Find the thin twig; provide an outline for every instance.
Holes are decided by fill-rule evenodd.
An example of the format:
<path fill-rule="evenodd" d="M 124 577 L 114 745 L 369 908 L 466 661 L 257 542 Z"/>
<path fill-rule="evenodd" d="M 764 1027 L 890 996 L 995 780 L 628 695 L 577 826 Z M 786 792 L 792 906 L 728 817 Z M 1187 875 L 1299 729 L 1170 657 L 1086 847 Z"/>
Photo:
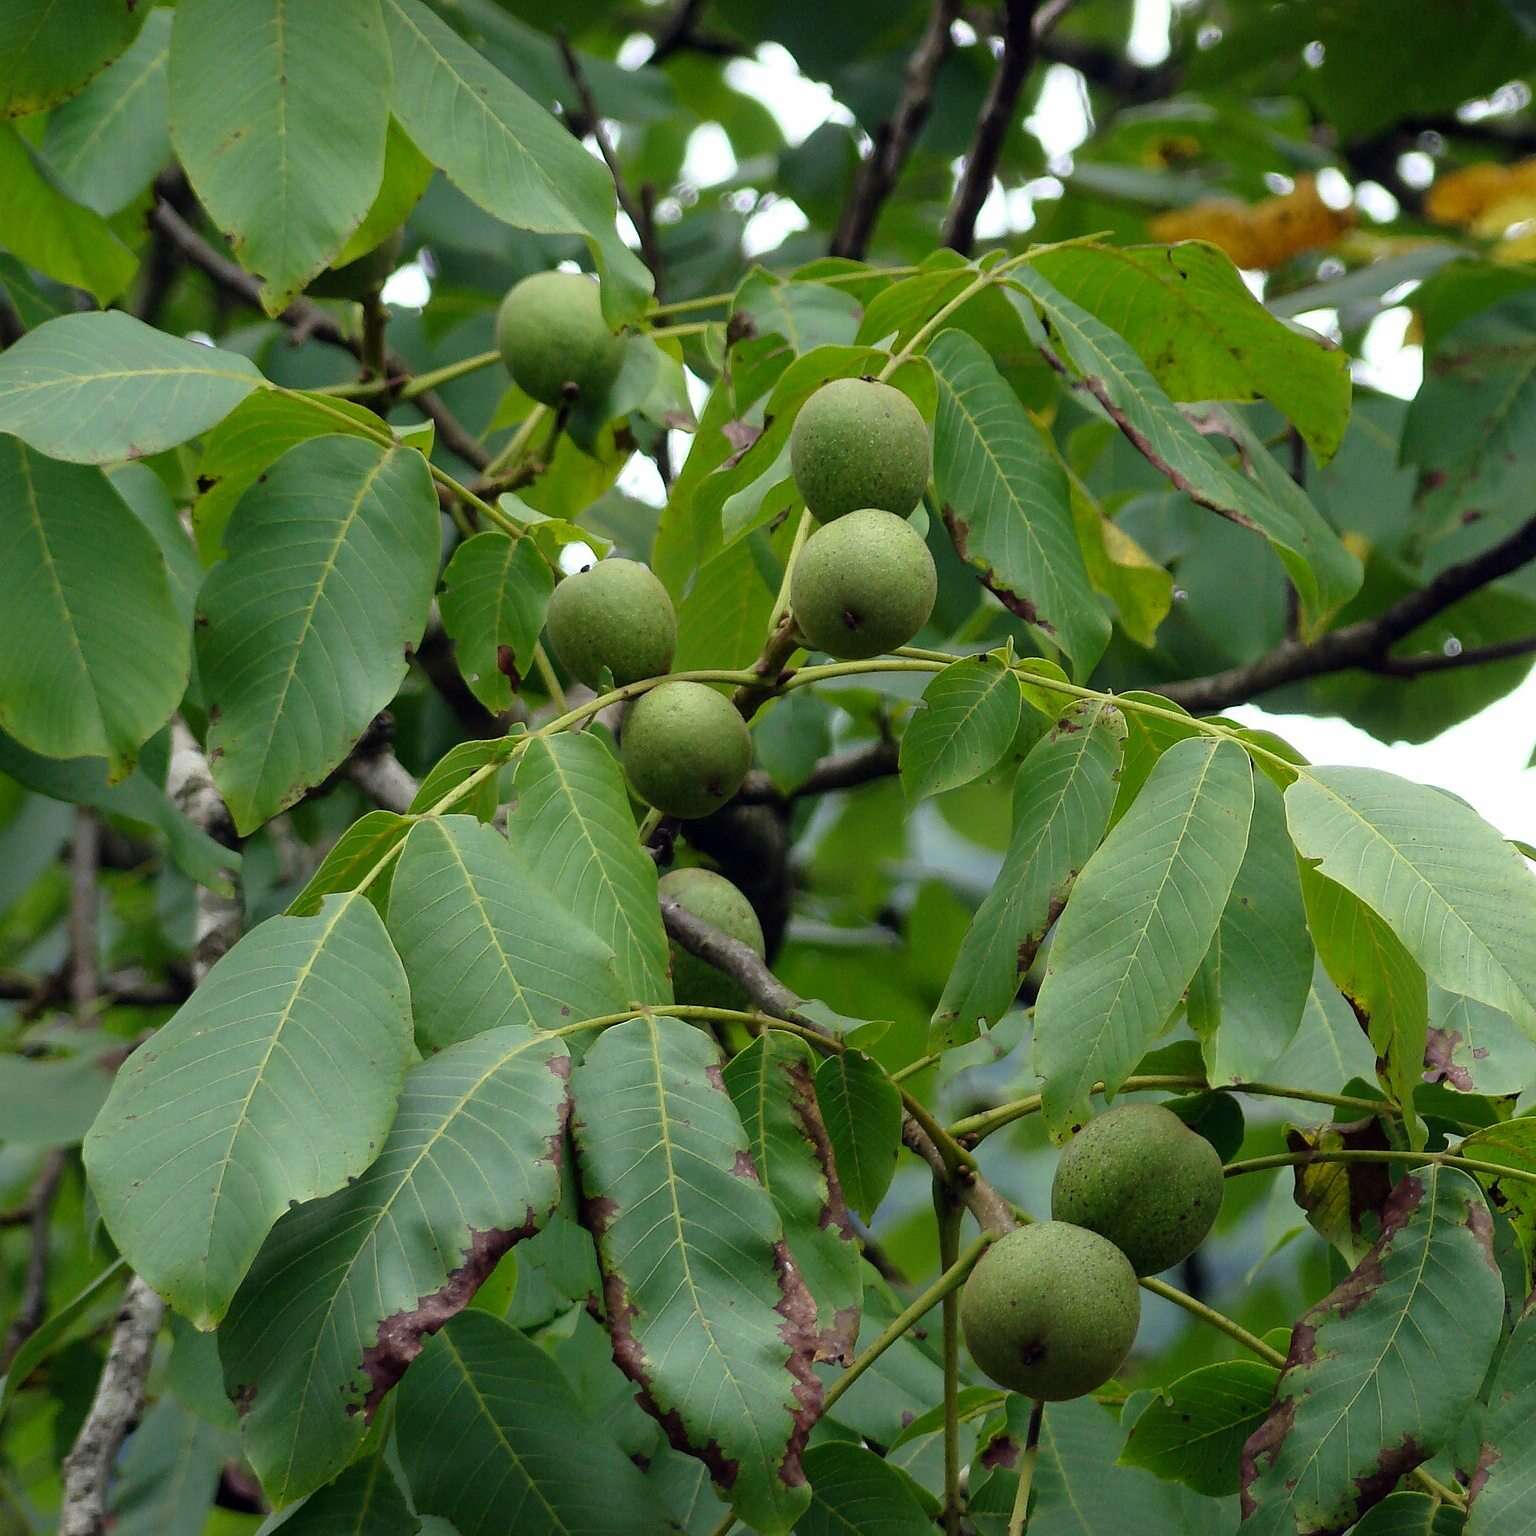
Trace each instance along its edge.
<path fill-rule="evenodd" d="M 96 1009 L 100 987 L 98 956 L 99 857 L 100 827 L 94 811 L 83 806 L 76 808 L 70 858 L 69 952 L 69 998 L 75 1022 L 82 1025 L 90 1023 Z"/>
<path fill-rule="evenodd" d="M 942 1326 L 944 1494 L 943 1514 L 946 1536 L 960 1536 L 963 1514 L 960 1486 L 961 1459 L 960 1454 L 958 1401 L 959 1387 L 959 1298 L 957 1289 L 951 1288 L 944 1296 L 941 1305 Z M 957 1261 L 962 1210 L 949 1179 L 934 1177 L 933 1196 L 936 1217 L 940 1267 L 947 1272 Z"/>
<path fill-rule="evenodd" d="M 64 1150 L 56 1149 L 47 1153 L 28 1197 L 25 1218 L 30 1229 L 30 1245 L 21 1297 L 0 1349 L 0 1376 L 4 1375 L 24 1343 L 41 1325 L 47 1310 L 47 1292 L 50 1263 L 51 1222 L 53 1207 L 66 1163 Z"/>
<path fill-rule="evenodd" d="M 1029 1504 L 1035 1467 L 1038 1459 L 1039 1445 L 1045 1401 L 1037 1399 L 1032 1404 L 1019 1471 L 1017 1491 L 1008 1527 L 1008 1536 L 1025 1536 L 1029 1521 Z"/>
<path fill-rule="evenodd" d="M 852 788 L 895 774 L 899 768 L 899 744 L 892 739 L 885 738 L 818 759 L 807 777 L 787 795 L 781 792 L 767 774 L 757 771 L 749 774 L 736 798 L 739 804 L 781 804 L 788 800 L 813 797 L 825 793 Z"/>

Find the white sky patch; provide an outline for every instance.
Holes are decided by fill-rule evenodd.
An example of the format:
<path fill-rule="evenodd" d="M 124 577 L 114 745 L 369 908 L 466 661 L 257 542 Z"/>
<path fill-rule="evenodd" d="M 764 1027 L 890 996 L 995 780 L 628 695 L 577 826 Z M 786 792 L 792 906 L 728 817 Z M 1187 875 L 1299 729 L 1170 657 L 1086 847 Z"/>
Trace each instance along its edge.
<path fill-rule="evenodd" d="M 1127 54 L 1131 61 L 1142 66 L 1151 66 L 1162 62 L 1170 52 L 1170 27 L 1172 8 L 1170 0 L 1136 0 L 1133 23 L 1127 47 Z"/>
<path fill-rule="evenodd" d="M 666 503 L 666 490 L 654 461 L 646 455 L 637 453 L 632 455 L 617 477 L 616 486 L 623 493 L 648 505 L 659 508 Z"/>
<path fill-rule="evenodd" d="M 419 310 L 425 308 L 431 297 L 431 284 L 424 264 L 419 261 L 413 261 L 402 266 L 392 273 L 383 286 L 382 295 L 383 302 L 392 306 Z"/>
<path fill-rule="evenodd" d="M 725 130 L 717 123 L 704 123 L 693 131 L 688 139 L 681 171 L 681 179 L 696 187 L 707 187 L 725 181 L 735 174 L 738 163 Z"/>
<path fill-rule="evenodd" d="M 1356 382 L 1405 399 L 1410 399 L 1417 393 L 1423 377 L 1423 347 L 1406 342 L 1406 333 L 1412 321 L 1412 313 L 1405 305 L 1385 310 L 1372 321 L 1361 344 L 1359 357 L 1352 360 L 1351 369 Z"/>
<path fill-rule="evenodd" d="M 808 228 L 809 222 L 805 214 L 792 199 L 779 197 L 766 203 L 747 220 L 743 233 L 743 250 L 749 260 L 777 248 L 791 234 Z"/>
<path fill-rule="evenodd" d="M 725 80 L 734 88 L 759 99 L 773 115 L 790 143 L 797 146 L 828 119 L 848 123 L 852 117 L 834 98 L 830 88 L 803 75 L 789 52 L 778 44 L 766 43 L 759 47 L 754 58 L 733 59 L 725 68 Z"/>
<path fill-rule="evenodd" d="M 1085 141 L 1092 127 L 1082 78 L 1076 70 L 1064 65 L 1052 64 L 1046 72 L 1035 112 L 1025 119 L 1026 125 L 1040 141 L 1049 161 L 1068 155 Z"/>

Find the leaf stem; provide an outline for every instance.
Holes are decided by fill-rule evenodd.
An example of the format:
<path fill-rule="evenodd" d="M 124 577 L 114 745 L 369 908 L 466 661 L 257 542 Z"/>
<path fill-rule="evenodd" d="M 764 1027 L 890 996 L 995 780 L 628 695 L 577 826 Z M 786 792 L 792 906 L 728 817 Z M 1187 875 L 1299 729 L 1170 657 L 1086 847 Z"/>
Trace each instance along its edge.
<path fill-rule="evenodd" d="M 567 697 L 542 643 L 535 644 L 533 655 L 533 661 L 551 701 L 556 709 L 565 713 L 569 707 Z"/>
<path fill-rule="evenodd" d="M 537 403 L 516 429 L 510 439 L 485 467 L 484 478 L 494 479 L 517 463 L 547 413 L 547 407 Z"/>
<path fill-rule="evenodd" d="M 1498 1178 L 1536 1184 L 1536 1172 L 1452 1153 L 1386 1149 L 1330 1149 L 1322 1148 L 1268 1155 L 1235 1161 L 1226 1165 L 1225 1174 L 1229 1177 L 1288 1166 L 1303 1166 L 1315 1164 L 1388 1163 L 1438 1164 Z"/>
<path fill-rule="evenodd" d="M 1035 1468 L 1038 1459 L 1039 1443 L 1045 1403 L 1037 1398 L 1032 1404 L 1019 1471 L 1017 1491 L 1008 1527 L 1008 1536 L 1026 1536 L 1029 1520 L 1028 1508 Z"/>
<path fill-rule="evenodd" d="M 941 1300 L 942 1333 L 944 1500 L 943 1514 L 946 1536 L 960 1536 L 962 1515 L 960 1487 L 960 1459 L 958 1396 L 959 1390 L 959 1297 L 957 1288 L 950 1288 Z M 949 1183 L 936 1177 L 932 1184 L 938 1234 L 939 1261 L 946 1274 L 958 1260 L 959 1238 L 963 1210 Z"/>
<path fill-rule="evenodd" d="M 1143 1288 L 1181 1307 L 1203 1322 L 1221 1331 L 1243 1347 L 1277 1368 L 1284 1368 L 1286 1356 L 1230 1318 L 1175 1287 L 1155 1277 L 1146 1277 L 1139 1281 Z"/>
<path fill-rule="evenodd" d="M 691 322 L 673 326 L 653 328 L 649 334 L 653 337 L 659 339 L 675 338 L 693 334 L 702 334 L 718 327 L 724 323 L 720 320 L 708 320 L 710 321 Z"/>

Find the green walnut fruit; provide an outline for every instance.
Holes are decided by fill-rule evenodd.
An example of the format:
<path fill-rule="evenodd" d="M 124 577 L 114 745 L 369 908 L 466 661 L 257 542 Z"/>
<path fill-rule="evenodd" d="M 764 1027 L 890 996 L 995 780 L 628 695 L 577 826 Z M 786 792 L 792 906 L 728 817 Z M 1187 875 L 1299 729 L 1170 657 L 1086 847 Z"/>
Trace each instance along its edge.
<path fill-rule="evenodd" d="M 759 921 L 748 899 L 733 883 L 713 871 L 695 867 L 673 870 L 659 880 L 659 894 L 677 900 L 684 909 L 752 949 L 759 958 L 765 957 L 765 941 Z M 670 946 L 674 999 L 679 1004 L 742 1009 L 752 1006 L 740 984 L 674 942 Z"/>
<path fill-rule="evenodd" d="M 1158 1274 L 1189 1255 L 1204 1239 L 1214 1222 L 1223 1198 L 1224 1178 L 1220 1157 L 1212 1145 L 1161 1104 L 1125 1104 L 1092 1119 L 1062 1151 L 1053 1181 L 1052 1214 L 1056 1219 L 1077 1224 L 1104 1236 L 1123 1252 L 1139 1276 Z"/>
<path fill-rule="evenodd" d="M 524 278 L 512 287 L 503 300 L 497 317 L 496 340 L 504 363 L 516 383 L 527 395 L 551 407 L 567 401 L 567 385 L 583 400 L 600 399 L 617 377 L 623 357 L 624 341 L 611 330 L 603 317 L 598 284 L 581 274 L 547 271 Z"/>
<path fill-rule="evenodd" d="M 645 693 L 630 706 L 623 725 L 622 750 L 623 765 L 638 796 L 667 815 L 688 819 L 707 816 L 728 802 L 739 788 L 751 763 L 752 742 L 744 719 L 725 696 L 698 682 L 666 682 Z"/>
<path fill-rule="evenodd" d="M 670 669 L 676 643 L 677 625 L 673 604 L 664 586 L 646 565 L 621 558 L 609 558 L 560 581 L 551 598 L 546 620 L 550 641 L 559 660 L 575 676 L 590 687 L 599 687 L 603 668 L 608 667 L 617 686 L 666 673 Z"/>
<path fill-rule="evenodd" d="M 792 476 L 810 511 L 824 524 L 862 508 L 876 508 L 907 517 L 921 500 L 930 475 L 930 447 L 927 427 L 918 409 L 902 392 L 886 384 L 864 379 L 839 379 L 821 386 L 802 407 L 790 435 Z"/>
<path fill-rule="evenodd" d="M 397 230 L 376 247 L 342 266 L 327 269 L 310 281 L 306 289 L 311 296 L 340 299 L 361 300 L 367 295 L 379 291 L 398 266 L 403 247 L 403 231 Z"/>
<path fill-rule="evenodd" d="M 1086 1229 L 1055 1220 L 1023 1227 L 993 1242 L 966 1281 L 960 1301 L 961 1322 L 967 1345 L 978 1366 L 1002 1387 L 1050 1402 L 1074 1398 L 1097 1389 L 1115 1373 L 1129 1352 L 1139 1325 L 1141 1291 L 1126 1257 L 1110 1242 Z"/>
<path fill-rule="evenodd" d="M 928 621 L 938 592 L 935 564 L 920 534 L 904 519 L 884 510 L 860 509 L 812 533 L 795 563 L 791 583 L 791 602 L 797 624 L 811 646 L 843 660 L 873 657 L 908 643 Z"/>

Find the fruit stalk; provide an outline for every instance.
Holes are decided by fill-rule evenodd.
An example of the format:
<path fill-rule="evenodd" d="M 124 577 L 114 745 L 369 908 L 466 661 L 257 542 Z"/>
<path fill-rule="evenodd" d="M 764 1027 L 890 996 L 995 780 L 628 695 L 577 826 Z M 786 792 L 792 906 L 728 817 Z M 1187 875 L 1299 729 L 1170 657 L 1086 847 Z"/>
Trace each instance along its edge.
<path fill-rule="evenodd" d="M 1018 1486 L 1008 1528 L 1008 1536 L 1026 1536 L 1029 1518 L 1028 1509 L 1034 1471 L 1038 1458 L 1039 1441 L 1045 1404 L 1043 1400 L 1036 1399 L 1033 1403 L 1027 1429 L 1026 1438 L 1019 1469 Z"/>

